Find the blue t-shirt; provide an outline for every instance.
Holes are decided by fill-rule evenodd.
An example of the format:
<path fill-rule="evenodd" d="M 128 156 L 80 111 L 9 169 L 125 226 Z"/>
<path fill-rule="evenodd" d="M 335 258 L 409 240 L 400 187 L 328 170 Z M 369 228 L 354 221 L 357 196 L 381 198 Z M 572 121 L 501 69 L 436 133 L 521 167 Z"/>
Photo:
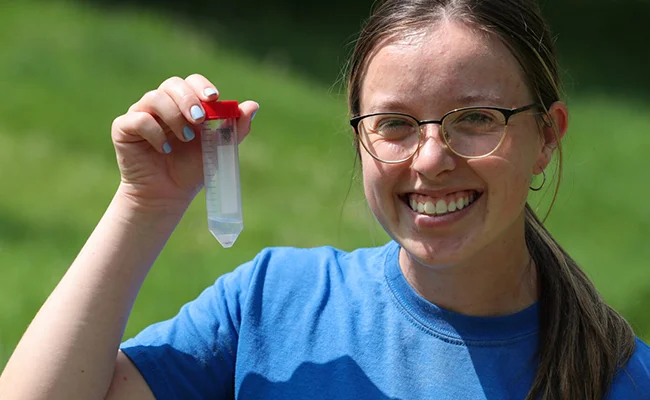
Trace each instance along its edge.
<path fill-rule="evenodd" d="M 449 400 L 468 399 L 524 399 L 531 386 L 535 370 L 535 353 L 538 341 L 538 308 L 536 304 L 513 315 L 487 318 L 467 316 L 441 309 L 419 296 L 407 282 L 398 265 L 399 245 L 391 242 L 382 247 L 345 252 L 327 247 L 312 249 L 276 248 L 264 250 L 252 261 L 221 277 L 195 300 L 183 306 L 176 317 L 149 327 L 121 347 L 138 368 L 158 399 L 352 399 L 356 400 L 423 399 Z M 650 399 L 650 348 L 638 339 L 636 351 L 624 370 L 616 378 L 607 400 Z"/>

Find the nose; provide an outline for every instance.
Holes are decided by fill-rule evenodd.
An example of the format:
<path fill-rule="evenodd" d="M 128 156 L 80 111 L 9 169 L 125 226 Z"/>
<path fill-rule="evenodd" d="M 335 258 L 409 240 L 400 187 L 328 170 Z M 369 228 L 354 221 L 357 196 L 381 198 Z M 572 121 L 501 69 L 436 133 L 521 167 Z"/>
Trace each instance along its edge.
<path fill-rule="evenodd" d="M 453 153 L 449 150 L 442 136 L 441 126 L 434 124 L 421 125 L 422 134 L 421 138 L 422 142 L 411 162 L 411 168 L 430 180 L 434 180 L 442 173 L 455 169 L 456 165 L 456 160 Z"/>

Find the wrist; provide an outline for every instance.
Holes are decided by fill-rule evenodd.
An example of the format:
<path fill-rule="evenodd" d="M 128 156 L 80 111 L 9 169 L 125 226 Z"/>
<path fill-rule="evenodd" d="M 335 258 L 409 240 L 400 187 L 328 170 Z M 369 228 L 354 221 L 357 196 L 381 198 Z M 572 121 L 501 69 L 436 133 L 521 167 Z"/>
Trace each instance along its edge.
<path fill-rule="evenodd" d="M 92 249 L 93 256 L 97 256 L 99 251 L 104 252 L 103 259 L 108 260 L 112 268 L 119 265 L 127 270 L 144 272 L 142 280 L 180 221 L 186 209 L 179 206 L 175 208 L 158 206 L 153 206 L 136 201 L 131 197 L 118 190 L 104 214 L 81 252 L 80 257 L 86 253 L 87 248 Z"/>
<path fill-rule="evenodd" d="M 113 201 L 125 217 L 131 217 L 139 219 L 144 218 L 148 219 L 152 218 L 173 219 L 180 219 L 186 211 L 194 197 L 194 195 L 188 197 L 178 198 L 143 198 L 142 196 L 134 195 L 132 189 L 128 184 L 120 183 Z"/>

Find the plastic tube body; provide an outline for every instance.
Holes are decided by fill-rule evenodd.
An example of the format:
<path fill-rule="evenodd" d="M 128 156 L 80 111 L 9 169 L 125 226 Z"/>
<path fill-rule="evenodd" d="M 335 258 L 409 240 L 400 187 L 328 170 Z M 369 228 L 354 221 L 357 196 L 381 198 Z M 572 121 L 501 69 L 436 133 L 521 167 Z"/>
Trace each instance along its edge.
<path fill-rule="evenodd" d="M 225 119 L 211 119 L 203 122 L 201 135 L 205 191 L 209 230 L 224 248 L 231 247 L 243 229 L 243 222 L 239 170 L 238 143 L 235 118 L 227 118 Z"/>

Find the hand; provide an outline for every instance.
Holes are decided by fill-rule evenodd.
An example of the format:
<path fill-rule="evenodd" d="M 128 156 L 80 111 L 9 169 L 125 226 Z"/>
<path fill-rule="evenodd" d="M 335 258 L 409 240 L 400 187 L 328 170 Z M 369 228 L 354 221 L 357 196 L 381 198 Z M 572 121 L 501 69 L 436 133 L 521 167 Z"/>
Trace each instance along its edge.
<path fill-rule="evenodd" d="M 195 74 L 183 79 L 174 76 L 163 82 L 158 89 L 148 92 L 124 114 L 115 119 L 112 125 L 112 137 L 121 176 L 121 183 L 118 192 L 133 201 L 135 205 L 149 209 L 157 209 L 175 207 L 186 208 L 203 185 L 203 169 L 201 153 L 200 128 L 199 124 L 204 120 L 204 111 L 199 102 L 217 101 L 219 95 L 214 85 L 201 75 Z M 247 101 L 239 105 L 241 115 L 237 123 L 238 138 L 240 142 L 249 133 L 251 118 L 260 106 L 256 102 Z"/>

